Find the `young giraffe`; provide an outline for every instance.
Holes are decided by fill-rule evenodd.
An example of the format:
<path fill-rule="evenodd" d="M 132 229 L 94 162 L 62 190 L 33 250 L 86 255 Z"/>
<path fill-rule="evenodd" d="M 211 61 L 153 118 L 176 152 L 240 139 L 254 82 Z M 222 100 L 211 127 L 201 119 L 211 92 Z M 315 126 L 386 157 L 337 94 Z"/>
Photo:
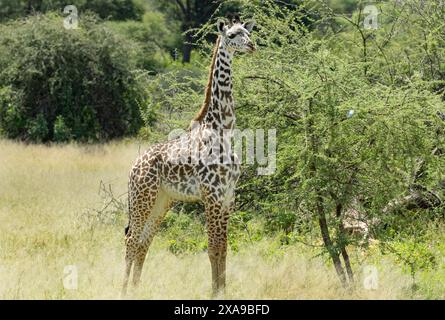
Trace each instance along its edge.
<path fill-rule="evenodd" d="M 208 237 L 208 251 L 212 272 L 212 291 L 214 296 L 225 289 L 225 278 L 227 239 L 227 227 L 229 216 L 234 207 L 234 188 L 240 173 L 239 164 L 230 147 L 230 138 L 235 125 L 234 103 L 232 93 L 232 59 L 235 52 L 253 52 L 255 48 L 249 37 L 254 22 L 241 23 L 236 17 L 228 26 L 223 20 L 218 20 L 217 25 L 219 36 L 214 49 L 205 96 L 205 100 L 190 129 L 187 133 L 173 140 L 152 146 L 137 159 L 130 172 L 129 183 L 129 223 L 125 230 L 126 238 L 126 270 L 122 294 L 126 294 L 131 268 L 134 263 L 133 278 L 133 286 L 138 285 L 147 251 L 155 235 L 162 220 L 173 201 L 184 201 L 188 202 L 203 201 L 205 209 Z"/>

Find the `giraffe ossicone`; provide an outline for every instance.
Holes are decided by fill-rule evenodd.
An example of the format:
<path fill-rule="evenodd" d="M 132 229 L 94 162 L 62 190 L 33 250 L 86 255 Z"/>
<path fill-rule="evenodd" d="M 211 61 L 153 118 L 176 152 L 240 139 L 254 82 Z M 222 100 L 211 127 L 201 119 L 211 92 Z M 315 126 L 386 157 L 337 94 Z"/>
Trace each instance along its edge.
<path fill-rule="evenodd" d="M 232 150 L 230 141 L 235 127 L 235 115 L 232 80 L 232 60 L 235 52 L 253 52 L 255 47 L 250 39 L 250 33 L 254 25 L 253 21 L 243 23 L 236 18 L 228 25 L 222 20 L 218 20 L 217 27 L 219 34 L 213 53 L 208 82 L 205 93 L 205 100 L 188 131 L 181 135 L 164 143 L 154 145 L 136 159 L 129 176 L 129 223 L 125 230 L 126 240 L 126 268 L 122 294 L 126 293 L 131 270 L 133 266 L 133 285 L 138 285 L 147 251 L 167 211 L 173 202 L 178 201 L 192 202 L 201 201 L 205 206 L 208 240 L 208 251 L 212 272 L 212 291 L 214 295 L 224 290 L 226 281 L 227 227 L 230 213 L 234 210 L 235 200 L 235 188 L 240 172 L 240 165 L 236 155 Z"/>

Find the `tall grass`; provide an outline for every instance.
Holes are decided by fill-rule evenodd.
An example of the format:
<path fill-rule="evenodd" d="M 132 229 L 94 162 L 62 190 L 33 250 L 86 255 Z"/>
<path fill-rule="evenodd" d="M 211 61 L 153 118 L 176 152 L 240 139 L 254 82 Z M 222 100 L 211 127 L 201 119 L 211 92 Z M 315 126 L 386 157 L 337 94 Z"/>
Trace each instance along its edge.
<path fill-rule="evenodd" d="M 123 215 L 109 223 L 97 222 L 86 218 L 104 205 L 99 192 L 100 182 L 113 185 L 115 195 L 125 197 L 128 170 L 142 147 L 134 143 L 116 143 L 94 146 L 71 145 L 57 146 L 28 145 L 0 140 L 0 299 L 119 299 L 124 263 L 124 228 L 127 218 Z M 381 256 L 376 252 L 367 257 L 357 253 L 363 264 L 374 264 L 378 270 L 378 290 L 368 290 L 363 287 L 360 267 L 356 265 L 358 278 L 356 291 L 348 291 L 341 288 L 331 266 L 313 249 L 303 245 L 281 246 L 275 238 L 264 238 L 260 241 L 242 245 L 236 251 L 228 251 L 228 286 L 225 298 L 236 299 L 343 299 L 347 298 L 370 299 L 412 298 L 409 288 L 411 280 L 390 259 Z M 130 294 L 129 298 L 144 299 L 205 299 L 209 297 L 211 289 L 210 263 L 205 252 L 175 254 L 168 250 L 169 236 L 161 233 L 155 240 L 147 256 L 140 288 Z M 64 288 L 64 267 L 75 264 L 78 272 L 78 289 Z"/>

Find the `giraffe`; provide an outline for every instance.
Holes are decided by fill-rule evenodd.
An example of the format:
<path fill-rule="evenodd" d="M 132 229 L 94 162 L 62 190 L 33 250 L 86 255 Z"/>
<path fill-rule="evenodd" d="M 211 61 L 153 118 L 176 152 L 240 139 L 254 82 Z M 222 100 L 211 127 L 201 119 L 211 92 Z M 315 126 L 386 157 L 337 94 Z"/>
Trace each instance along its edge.
<path fill-rule="evenodd" d="M 232 60 L 235 52 L 252 52 L 256 49 L 250 38 L 250 33 L 255 25 L 253 21 L 242 22 L 236 17 L 227 24 L 222 18 L 217 21 L 218 38 L 214 47 L 208 82 L 205 92 L 205 98 L 200 110 L 194 119 L 188 131 L 182 135 L 166 142 L 154 145 L 137 158 L 129 173 L 129 222 L 125 229 L 126 241 L 126 268 L 122 294 L 126 295 L 131 270 L 133 266 L 133 286 L 137 286 L 140 280 L 142 269 L 148 249 L 167 211 L 174 201 L 193 202 L 200 201 L 204 204 L 208 238 L 208 253 L 212 274 L 212 297 L 224 292 L 226 280 L 227 227 L 230 213 L 234 210 L 235 185 L 240 174 L 240 165 L 230 147 L 230 138 L 235 126 L 235 118 L 232 79 Z"/>

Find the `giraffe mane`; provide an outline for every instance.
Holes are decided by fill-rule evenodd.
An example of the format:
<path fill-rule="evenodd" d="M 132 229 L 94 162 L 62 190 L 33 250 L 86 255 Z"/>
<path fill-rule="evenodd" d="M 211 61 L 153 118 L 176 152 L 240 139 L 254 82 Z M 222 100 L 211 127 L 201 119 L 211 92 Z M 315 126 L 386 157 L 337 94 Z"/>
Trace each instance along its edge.
<path fill-rule="evenodd" d="M 220 42 L 220 36 L 218 36 L 216 43 L 213 49 L 213 54 L 209 72 L 208 80 L 205 91 L 205 98 L 203 103 L 199 111 L 195 116 L 193 120 L 194 121 L 202 122 L 202 121 L 208 110 L 209 105 L 211 101 L 212 86 L 213 76 L 213 71 L 214 71 L 217 54 L 218 49 Z"/>

